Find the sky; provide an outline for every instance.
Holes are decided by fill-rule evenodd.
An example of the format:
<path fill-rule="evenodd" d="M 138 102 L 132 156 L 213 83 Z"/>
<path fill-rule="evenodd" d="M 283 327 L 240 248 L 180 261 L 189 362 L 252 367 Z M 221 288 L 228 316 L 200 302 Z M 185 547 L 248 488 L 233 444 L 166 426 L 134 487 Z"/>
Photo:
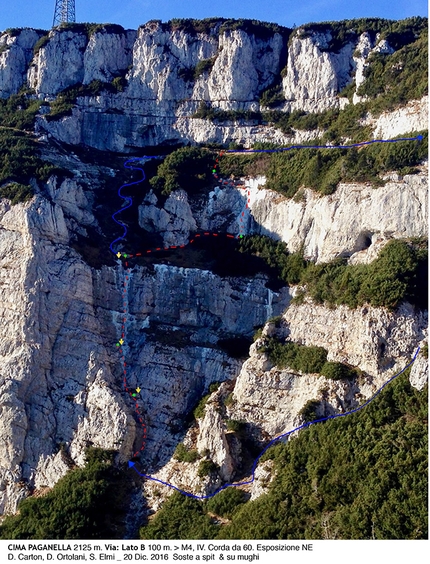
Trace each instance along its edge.
<path fill-rule="evenodd" d="M 186 0 L 182 2 L 175 0 L 75 0 L 76 8 L 76 22 L 115 23 L 127 28 L 136 29 L 140 25 L 150 20 L 155 19 L 166 21 L 172 18 L 193 18 L 200 19 L 208 17 L 245 18 L 278 23 L 288 27 L 310 22 L 337 20 L 361 17 L 379 17 L 391 19 L 400 19 L 416 15 L 428 16 L 428 0 L 251 0 L 238 2 L 234 0 Z M 48 29 L 52 26 L 55 0 L 0 0 L 0 30 L 12 27 L 28 27 Z"/>

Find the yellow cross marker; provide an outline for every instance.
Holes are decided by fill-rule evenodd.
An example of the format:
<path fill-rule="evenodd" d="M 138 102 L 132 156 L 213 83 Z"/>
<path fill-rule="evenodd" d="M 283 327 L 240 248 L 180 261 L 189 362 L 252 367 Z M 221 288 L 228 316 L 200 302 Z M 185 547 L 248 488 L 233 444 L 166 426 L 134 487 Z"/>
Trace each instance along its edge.
<path fill-rule="evenodd" d="M 119 258 L 121 257 L 121 253 L 119 252 L 115 255 Z"/>
<path fill-rule="evenodd" d="M 139 393 L 140 393 L 141 390 L 139 386 L 137 389 L 136 387 L 136 392 Z"/>
<path fill-rule="evenodd" d="M 121 345 L 125 342 L 124 341 L 123 339 L 120 339 L 119 342 Z"/>

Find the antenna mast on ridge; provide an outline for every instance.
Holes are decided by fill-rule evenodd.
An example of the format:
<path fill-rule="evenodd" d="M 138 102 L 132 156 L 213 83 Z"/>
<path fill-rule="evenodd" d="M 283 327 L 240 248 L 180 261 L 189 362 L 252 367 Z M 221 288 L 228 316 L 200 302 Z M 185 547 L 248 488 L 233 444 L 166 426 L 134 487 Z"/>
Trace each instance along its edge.
<path fill-rule="evenodd" d="M 54 16 L 53 27 L 55 27 L 63 23 L 76 22 L 75 13 L 75 0 L 56 0 Z"/>

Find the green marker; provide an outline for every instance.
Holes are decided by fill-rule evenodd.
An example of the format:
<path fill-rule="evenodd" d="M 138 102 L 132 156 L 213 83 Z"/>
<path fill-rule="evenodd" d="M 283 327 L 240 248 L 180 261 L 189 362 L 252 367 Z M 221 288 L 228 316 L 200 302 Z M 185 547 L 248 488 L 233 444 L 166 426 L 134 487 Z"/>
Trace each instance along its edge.
<path fill-rule="evenodd" d="M 136 394 L 134 393 L 133 392 L 132 397 L 136 397 Z"/>
<path fill-rule="evenodd" d="M 119 347 L 120 346 L 119 343 L 116 343 L 116 346 Z"/>

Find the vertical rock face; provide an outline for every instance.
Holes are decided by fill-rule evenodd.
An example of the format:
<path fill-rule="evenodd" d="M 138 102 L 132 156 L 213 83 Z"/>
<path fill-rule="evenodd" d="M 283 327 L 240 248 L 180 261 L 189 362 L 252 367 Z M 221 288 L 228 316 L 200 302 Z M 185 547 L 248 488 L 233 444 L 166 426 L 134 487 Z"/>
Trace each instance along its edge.
<path fill-rule="evenodd" d="M 289 143 L 300 143 L 319 136 L 319 131 L 298 131 L 286 136 L 278 129 L 262 125 L 257 127 L 242 123 L 214 123 L 192 117 L 202 103 L 224 110 L 261 110 L 259 100 L 262 92 L 276 84 L 281 84 L 286 101 L 278 106 L 283 111 L 321 112 L 331 108 L 343 108 L 350 101 L 338 95 L 346 85 L 355 82 L 356 89 L 365 81 L 365 70 L 372 62 L 372 53 L 390 53 L 394 51 L 387 41 L 375 33 L 350 34 L 350 40 L 339 47 L 333 46 L 333 32 L 305 29 L 276 31 L 223 28 L 221 19 L 205 31 L 185 30 L 179 27 L 152 21 L 136 30 L 123 30 L 118 26 L 78 27 L 74 30 L 58 29 L 50 31 L 33 57 L 33 48 L 42 33 L 31 30 L 16 31 L 14 37 L 6 33 L 0 36 L 0 96 L 5 97 L 25 86 L 33 88 L 39 98 L 50 101 L 67 87 L 87 85 L 96 80 L 106 84 L 94 96 L 78 95 L 72 114 L 49 122 L 42 116 L 38 116 L 38 127 L 61 141 L 71 144 L 82 144 L 102 150 L 128 151 L 134 148 L 163 143 L 194 142 L 236 142 L 248 144 L 250 140 Z M 114 78 L 121 78 L 121 82 L 113 86 Z M 361 99 L 355 94 L 355 103 Z"/>
<path fill-rule="evenodd" d="M 28 80 L 29 86 L 42 96 L 48 95 L 52 96 L 68 87 L 84 81 L 84 74 L 83 57 L 87 41 L 87 36 L 83 33 L 75 33 L 71 31 L 52 31 L 49 35 L 49 40 L 46 45 L 39 49 L 28 72 Z"/>
<path fill-rule="evenodd" d="M 331 33 L 313 33 L 311 37 L 296 36 L 291 43 L 285 75 L 283 79 L 283 89 L 288 108 L 292 110 L 300 109 L 312 112 L 316 112 L 332 108 L 338 108 L 344 106 L 348 101 L 337 96 L 338 92 L 351 81 L 351 77 L 354 66 L 352 56 L 356 45 L 350 42 L 337 53 L 328 51 L 328 43 L 331 38 Z"/>
<path fill-rule="evenodd" d="M 15 512 L 17 502 L 34 489 L 52 485 L 74 464 L 83 464 L 86 446 L 116 449 L 124 462 L 143 445 L 144 434 L 135 412 L 135 403 L 124 390 L 124 377 L 115 343 L 120 339 L 125 299 L 127 307 L 125 358 L 129 368 L 126 376 L 128 389 L 141 388 L 137 402 L 148 429 L 142 462 L 153 471 L 168 461 L 184 432 L 183 421 L 210 384 L 236 378 L 241 363 L 221 350 L 217 344 L 220 339 L 252 334 L 255 326 L 263 324 L 271 313 L 280 314 L 289 302 L 288 290 L 274 293 L 265 287 L 266 277 L 222 278 L 209 271 L 158 264 L 151 268 L 136 265 L 131 272 L 128 293 L 123 295 L 124 272 L 122 266 L 90 268 L 71 246 L 77 235 L 88 236 L 87 229 L 97 229 L 97 221 L 92 213 L 95 185 L 89 190 L 84 181 L 51 179 L 47 184 L 45 195 L 38 194 L 30 204 L 11 207 L 2 200 L 0 216 L 1 282 L 0 288 L 2 331 L 9 337 L 2 340 L 0 351 L 1 445 L 0 452 L 0 511 Z"/>
<path fill-rule="evenodd" d="M 85 165 L 68 149 L 63 161 L 74 178 L 50 178 L 42 187 L 33 182 L 36 193 L 31 202 L 11 207 L 7 199 L 0 202 L 0 368 L 0 513 L 14 512 L 20 499 L 39 488 L 50 487 L 74 464 L 83 464 L 86 446 L 116 449 L 124 462 L 146 445 L 139 459 L 147 471 L 186 489 L 206 493 L 247 470 L 248 451 L 233 426 L 244 425 L 257 446 L 302 422 L 301 410 L 311 398 L 318 401 L 320 415 L 344 412 L 372 394 L 379 384 L 405 365 L 426 336 L 426 315 L 405 304 L 394 313 L 365 307 L 353 311 L 341 306 L 333 310 L 307 302 L 290 305 L 294 289 L 270 290 L 263 274 L 247 277 L 219 276 L 208 269 L 165 259 L 132 263 L 126 282 L 124 266 L 109 255 L 110 219 L 118 185 L 114 170 L 91 163 Z M 373 52 L 392 53 L 390 44 L 367 32 L 335 49 L 331 31 L 282 31 L 221 28 L 221 20 L 206 31 L 186 30 L 152 21 L 133 32 L 107 26 L 52 30 L 33 51 L 43 32 L 17 29 L 0 35 L 0 97 L 5 98 L 30 86 L 40 100 L 51 102 L 64 88 L 91 85 L 100 90 L 92 96 L 82 87 L 71 112 L 51 121 L 39 114 L 35 130 L 56 142 L 124 153 L 150 146 L 202 142 L 305 142 L 321 134 L 318 130 L 284 134 L 277 128 L 233 122 L 217 123 L 191 117 L 203 102 L 210 109 L 259 111 L 262 91 L 273 86 L 281 88 L 286 100 L 278 109 L 318 112 L 350 103 L 338 93 L 352 80 L 360 87 Z M 376 189 L 358 184 L 342 184 L 331 196 L 320 196 L 304 188 L 301 201 L 288 200 L 264 188 L 263 176 L 220 187 L 193 199 L 180 189 L 163 201 L 150 192 L 136 205 L 139 227 L 168 246 L 184 246 L 196 230 L 266 235 L 285 241 L 292 252 L 303 248 L 306 257 L 320 263 L 344 255 L 353 264 L 370 262 L 390 238 L 421 237 L 427 233 L 427 169 L 424 163 L 417 175 L 390 174 L 384 187 Z M 246 362 L 221 343 L 229 341 L 234 350 L 240 340 L 248 338 L 273 315 L 281 317 L 282 335 L 302 344 L 326 347 L 330 360 L 346 362 L 364 370 L 361 380 L 330 383 L 320 376 L 276 369 L 255 343 Z M 427 105 L 424 99 L 377 118 L 368 115 L 362 124 L 371 126 L 375 136 L 388 136 L 426 127 Z M 198 464 L 172 461 L 172 453 L 181 441 L 218 465 L 218 476 L 199 477 Z M 187 428 L 184 422 L 214 382 L 222 384 L 206 404 L 204 416 Z M 427 378 L 426 364 L 420 355 L 411 373 L 411 383 L 421 390 Z M 256 498 L 270 479 L 270 463 L 260 472 L 251 496 Z M 39 143 L 56 163 L 62 150 L 55 142 L 48 147 Z M 126 375 L 117 346 L 123 331 Z M 153 505 L 158 505 L 152 484 L 145 484 Z M 91 253 L 103 256 L 96 268 Z M 140 389 L 135 399 L 129 391 Z"/>
<path fill-rule="evenodd" d="M 33 48 L 40 36 L 40 32 L 30 29 L 24 29 L 17 34 L 5 33 L 0 36 L 0 98 L 6 98 L 17 93 L 23 84 L 25 84 L 27 69 L 29 64 L 33 57 Z"/>

